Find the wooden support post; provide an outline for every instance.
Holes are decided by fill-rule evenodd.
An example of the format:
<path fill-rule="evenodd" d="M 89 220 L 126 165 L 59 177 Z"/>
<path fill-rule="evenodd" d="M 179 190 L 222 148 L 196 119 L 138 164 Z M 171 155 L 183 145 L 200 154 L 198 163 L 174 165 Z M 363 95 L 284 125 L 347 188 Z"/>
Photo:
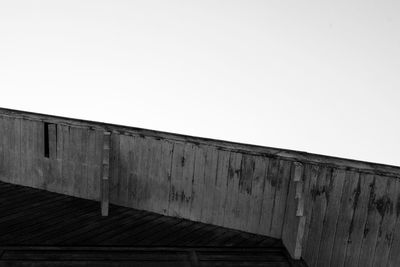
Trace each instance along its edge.
<path fill-rule="evenodd" d="M 104 132 L 103 138 L 102 169 L 101 190 L 101 212 L 102 216 L 108 216 L 109 210 L 109 176 L 110 154 L 111 132 Z"/>
<path fill-rule="evenodd" d="M 303 178 L 302 180 L 303 172 L 303 165 L 299 164 L 300 163 L 295 163 L 295 175 L 294 180 L 296 184 L 296 192 L 295 199 L 297 199 L 297 204 L 296 215 L 299 219 L 298 224 L 296 240 L 294 253 L 293 257 L 296 259 L 300 259 L 301 258 L 302 250 L 302 246 L 305 227 L 305 220 L 306 218 L 304 212 L 304 197 Z"/>
<path fill-rule="evenodd" d="M 303 237 L 305 228 L 305 224 L 306 220 L 304 208 L 305 203 L 304 198 L 304 190 L 303 183 L 304 185 L 303 172 L 304 168 L 302 164 L 298 162 L 294 162 L 292 172 L 292 179 L 290 185 L 287 201 L 286 208 L 282 238 L 283 242 L 287 249 L 290 255 L 295 259 L 300 259 L 302 252 Z"/>

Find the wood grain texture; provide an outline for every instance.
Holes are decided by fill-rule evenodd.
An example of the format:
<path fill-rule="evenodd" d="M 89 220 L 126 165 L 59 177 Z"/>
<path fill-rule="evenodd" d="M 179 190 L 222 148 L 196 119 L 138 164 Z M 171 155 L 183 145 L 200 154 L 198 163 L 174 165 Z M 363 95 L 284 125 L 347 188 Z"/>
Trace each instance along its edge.
<path fill-rule="evenodd" d="M 357 201 L 358 195 L 359 175 L 358 173 L 350 171 L 346 171 L 346 173 L 340 205 L 340 212 L 336 229 L 334 244 L 331 259 L 331 266 L 344 266 L 344 263 L 348 241 L 349 234 L 349 230 L 351 227 L 351 223 L 353 219 L 355 202 Z"/>
<path fill-rule="evenodd" d="M 326 185 L 325 190 L 327 204 L 326 211 L 323 221 L 322 232 L 321 238 L 320 245 L 318 249 L 318 255 L 317 266 L 329 266 L 332 254 L 336 229 L 338 218 L 340 211 L 340 201 L 342 196 L 343 186 L 345 178 L 345 171 L 343 170 L 334 169 L 331 175 L 327 177 Z"/>
<path fill-rule="evenodd" d="M 380 177 L 384 180 L 386 180 L 386 192 L 383 198 L 377 203 L 378 211 L 382 217 L 380 223 L 380 227 L 378 233 L 377 242 L 375 248 L 373 262 L 373 266 L 387 266 L 393 235 L 394 229 L 396 222 L 396 205 L 397 189 L 398 191 L 396 180 L 389 177 Z"/>
<path fill-rule="evenodd" d="M 400 266 L 400 212 L 400 180 L 396 179 L 395 182 L 395 200 L 394 205 L 396 217 L 395 226 L 392 233 L 388 258 L 387 265 L 391 267 Z"/>
<path fill-rule="evenodd" d="M 242 155 L 238 153 L 231 152 L 229 163 L 228 175 L 227 186 L 227 191 L 228 193 L 226 201 L 226 207 L 224 213 L 224 224 L 226 227 L 235 228 L 237 229 L 240 225 L 240 220 L 238 220 L 240 217 L 239 211 L 244 203 L 238 203 L 239 183 L 241 172 L 241 167 Z"/>
<path fill-rule="evenodd" d="M 251 232 L 258 232 L 259 230 L 262 211 L 263 198 L 267 172 L 269 163 L 269 158 L 260 156 L 254 156 L 254 170 L 252 182 L 252 193 L 250 201 L 249 215 L 247 219 L 247 225 L 246 229 L 247 229 Z"/>
<path fill-rule="evenodd" d="M 194 173 L 192 189 L 192 194 L 193 198 L 191 203 L 190 212 L 190 220 L 201 221 L 201 215 L 203 199 L 205 196 L 204 192 L 205 188 L 204 177 L 205 170 L 206 152 L 205 148 L 202 146 L 195 146 L 195 154 Z"/>
<path fill-rule="evenodd" d="M 229 193 L 227 190 L 227 183 L 229 164 L 230 155 L 229 151 L 219 150 L 218 152 L 217 161 L 218 159 L 217 166 L 215 182 L 215 188 L 213 198 L 213 202 L 214 204 L 212 213 L 213 223 L 217 225 L 223 225 L 226 205 L 227 196 Z"/>
<path fill-rule="evenodd" d="M 285 212 L 289 186 L 292 162 L 281 160 L 279 163 L 279 167 L 276 185 L 272 218 L 270 236 L 274 237 L 281 238 L 282 234 L 282 229 L 284 221 Z"/>
<path fill-rule="evenodd" d="M 385 205 L 384 207 L 386 188 L 387 184 L 386 180 L 379 176 L 374 176 L 374 180 L 371 188 L 368 205 L 368 211 L 367 220 L 364 229 L 364 233 L 359 258 L 358 265 L 363 266 L 373 266 L 373 259 L 378 237 L 381 223 L 382 223 L 384 211 Z"/>
<path fill-rule="evenodd" d="M 332 169 L 324 168 L 318 169 L 318 174 L 316 184 L 310 188 L 311 192 L 310 192 L 313 203 L 312 211 L 309 225 L 309 229 L 307 241 L 304 252 L 304 257 L 306 260 L 308 265 L 315 266 L 318 258 L 317 253 L 320 245 L 322 232 L 323 223 L 326 211 L 327 199 L 327 182 L 332 174 Z"/>
<path fill-rule="evenodd" d="M 268 167 L 266 171 L 266 175 L 264 185 L 262 205 L 261 211 L 261 215 L 259 223 L 259 229 L 260 233 L 266 235 L 270 235 L 270 231 L 272 223 L 273 208 L 275 195 L 275 191 L 277 182 L 277 176 L 279 165 L 279 159 L 270 159 Z"/>
<path fill-rule="evenodd" d="M 218 151 L 215 147 L 207 146 L 205 150 L 204 177 L 204 190 L 203 194 L 205 194 L 202 199 L 201 212 L 201 222 L 211 223 L 213 220 L 212 216 L 213 206 L 214 206 L 213 199 L 214 194 L 215 190 L 215 180 L 217 172 L 217 163 Z"/>
<path fill-rule="evenodd" d="M 357 266 L 359 258 L 362 241 L 364 233 L 364 227 L 366 222 L 368 211 L 368 204 L 371 188 L 372 183 L 373 185 L 373 175 L 361 173 L 358 181 L 357 188 L 355 189 L 353 209 L 353 216 L 349 227 L 347 244 L 346 249 L 346 253 L 344 262 L 344 266 Z"/>

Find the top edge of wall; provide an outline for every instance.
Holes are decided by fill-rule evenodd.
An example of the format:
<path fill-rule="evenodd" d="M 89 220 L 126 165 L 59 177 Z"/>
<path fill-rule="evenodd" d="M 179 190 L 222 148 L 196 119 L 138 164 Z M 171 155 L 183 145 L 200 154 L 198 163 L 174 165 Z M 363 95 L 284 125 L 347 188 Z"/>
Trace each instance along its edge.
<path fill-rule="evenodd" d="M 158 139 L 164 139 L 173 141 L 188 142 L 198 145 L 209 145 L 219 147 L 217 149 L 235 151 L 255 155 L 260 155 L 311 164 L 332 166 L 336 168 L 353 170 L 387 176 L 400 177 L 400 167 L 396 166 L 342 158 L 286 149 L 268 147 L 214 139 L 179 134 L 146 129 L 114 124 L 64 117 L 18 110 L 0 108 L 0 115 L 31 120 L 45 121 L 51 123 L 56 123 L 79 127 L 108 131 L 115 133 L 126 135 L 136 135 L 144 137 L 150 137 Z"/>

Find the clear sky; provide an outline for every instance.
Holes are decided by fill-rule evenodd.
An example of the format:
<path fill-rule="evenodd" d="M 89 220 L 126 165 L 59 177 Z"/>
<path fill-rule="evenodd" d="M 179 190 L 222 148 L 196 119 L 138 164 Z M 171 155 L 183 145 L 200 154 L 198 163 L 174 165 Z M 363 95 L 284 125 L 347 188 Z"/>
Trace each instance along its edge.
<path fill-rule="evenodd" d="M 255 1 L 251 0 L 207 1 L 151 1 L 96 0 L 40 1 L 0 0 L 0 106 L 10 108 L 114 123 L 191 135 L 214 138 L 396 165 L 400 166 L 400 2 L 386 0 L 308 1 Z"/>

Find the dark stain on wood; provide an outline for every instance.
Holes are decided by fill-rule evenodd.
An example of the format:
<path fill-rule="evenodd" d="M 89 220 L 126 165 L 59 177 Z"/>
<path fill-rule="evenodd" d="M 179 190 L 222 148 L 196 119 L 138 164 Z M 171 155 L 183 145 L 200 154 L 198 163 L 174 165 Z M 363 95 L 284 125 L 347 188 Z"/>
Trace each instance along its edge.
<path fill-rule="evenodd" d="M 183 155 L 181 158 L 181 166 L 184 167 L 185 163 L 185 158 Z"/>
<path fill-rule="evenodd" d="M 375 204 L 376 206 L 376 208 L 381 216 L 382 218 L 386 213 L 393 214 L 393 204 L 389 197 L 386 195 L 376 200 Z"/>
<path fill-rule="evenodd" d="M 245 155 L 242 157 L 241 168 L 241 172 L 239 178 L 239 192 L 243 193 L 244 192 L 245 192 L 249 195 L 251 195 L 252 188 L 252 181 L 254 170 L 255 165 L 254 156 Z"/>
<path fill-rule="evenodd" d="M 397 195 L 396 208 L 396 216 L 399 217 L 400 213 L 400 194 Z"/>

